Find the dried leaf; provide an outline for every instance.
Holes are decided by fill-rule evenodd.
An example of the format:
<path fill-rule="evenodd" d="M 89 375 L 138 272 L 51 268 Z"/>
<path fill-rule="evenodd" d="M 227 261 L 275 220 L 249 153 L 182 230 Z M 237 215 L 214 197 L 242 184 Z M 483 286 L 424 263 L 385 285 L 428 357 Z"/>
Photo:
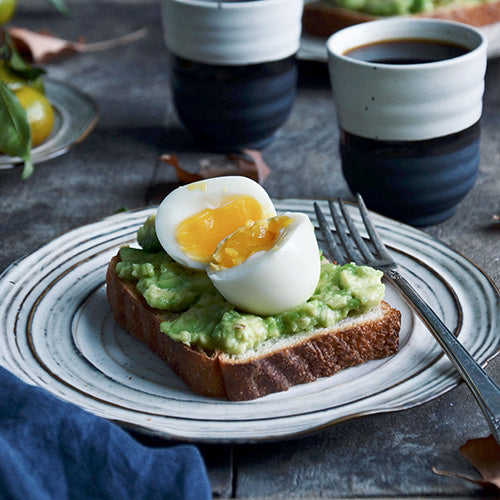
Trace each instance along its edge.
<path fill-rule="evenodd" d="M 191 173 L 181 167 L 178 160 L 177 155 L 163 154 L 160 158 L 162 161 L 172 166 L 176 171 L 179 182 L 185 184 L 204 179 L 200 174 L 196 173 Z"/>
<path fill-rule="evenodd" d="M 241 153 L 228 155 L 223 157 L 211 158 L 202 159 L 199 163 L 199 168 L 198 172 L 192 173 L 183 168 L 179 163 L 178 159 L 175 155 L 165 154 L 160 157 L 161 160 L 175 168 L 180 183 L 188 183 L 213 177 L 232 175 L 239 175 L 248 177 L 262 184 L 271 172 L 271 170 L 263 159 L 261 153 L 255 150 L 243 150 Z"/>
<path fill-rule="evenodd" d="M 433 467 L 433 472 L 441 475 L 458 478 L 474 483 L 488 489 L 500 490 L 500 446 L 492 435 L 485 438 L 472 439 L 466 442 L 460 449 L 462 454 L 478 471 L 482 475 L 478 479 L 465 474 L 438 470 Z"/>
<path fill-rule="evenodd" d="M 26 58 L 32 62 L 39 63 L 44 63 L 56 58 L 78 53 L 99 51 L 105 50 L 129 43 L 144 37 L 148 31 L 146 27 L 120 37 L 100 42 L 92 43 L 87 43 L 83 40 L 75 41 L 68 41 L 55 36 L 48 32 L 40 31 L 35 32 L 27 29 L 12 26 L 7 28 L 8 33 L 15 44 L 19 52 Z"/>
<path fill-rule="evenodd" d="M 466 474 L 439 470 L 434 467 L 433 466 L 432 471 L 436 474 L 443 476 L 455 478 L 467 481 L 473 483 L 486 489 L 496 489 L 496 487 L 487 481 L 477 478 L 470 476 Z"/>
<path fill-rule="evenodd" d="M 483 479 L 491 483 L 500 488 L 500 446 L 492 435 L 485 438 L 473 439 L 466 442 L 460 449 L 462 454 L 481 474 Z"/>

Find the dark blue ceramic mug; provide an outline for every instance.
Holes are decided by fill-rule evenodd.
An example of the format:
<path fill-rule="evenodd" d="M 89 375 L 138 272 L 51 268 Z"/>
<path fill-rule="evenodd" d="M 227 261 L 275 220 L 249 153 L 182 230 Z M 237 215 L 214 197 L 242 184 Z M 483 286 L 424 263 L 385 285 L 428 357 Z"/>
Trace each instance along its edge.
<path fill-rule="evenodd" d="M 412 225 L 422 226 L 438 223 L 453 215 L 459 203 L 473 187 L 479 172 L 480 121 L 487 55 L 487 41 L 477 29 L 459 23 L 428 19 L 399 18 L 367 23 L 342 30 L 328 39 L 327 46 L 332 90 L 337 109 L 340 132 L 340 150 L 343 174 L 351 190 L 362 194 L 369 208 Z"/>
<path fill-rule="evenodd" d="M 297 70 L 295 57 L 300 41 L 303 0 L 257 0 L 235 1 L 189 0 L 163 0 L 162 15 L 166 42 L 171 58 L 171 85 L 174 105 L 183 126 L 210 151 L 232 152 L 247 148 L 263 148 L 269 144 L 278 128 L 286 121 L 294 103 L 297 83 Z"/>

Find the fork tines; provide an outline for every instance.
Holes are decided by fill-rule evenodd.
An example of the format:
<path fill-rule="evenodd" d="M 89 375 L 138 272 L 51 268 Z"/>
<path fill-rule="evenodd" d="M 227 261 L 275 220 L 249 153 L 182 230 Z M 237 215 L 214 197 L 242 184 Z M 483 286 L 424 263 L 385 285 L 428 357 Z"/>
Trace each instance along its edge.
<path fill-rule="evenodd" d="M 314 207 L 320 230 L 323 237 L 324 237 L 327 254 L 330 261 L 334 262 L 338 264 L 343 264 L 347 262 L 347 260 L 342 251 L 340 247 L 334 239 L 333 234 L 327 221 L 321 209 L 318 204 L 314 201 Z"/>
<path fill-rule="evenodd" d="M 357 194 L 358 207 L 362 221 L 368 234 L 368 238 L 366 242 L 360 234 L 353 219 L 350 214 L 344 201 L 338 200 L 338 209 L 333 201 L 328 202 L 329 207 L 334 226 L 336 239 L 333 235 L 330 227 L 318 204 L 314 202 L 314 206 L 321 232 L 325 240 L 326 248 L 328 255 L 331 260 L 341 264 L 348 262 L 356 262 L 357 264 L 370 265 L 382 264 L 381 259 L 385 260 L 390 258 L 373 225 L 370 220 L 367 210 L 361 195 Z"/>
<path fill-rule="evenodd" d="M 350 260 L 359 263 L 366 262 L 371 260 L 371 253 L 361 236 L 343 201 L 339 199 L 338 203 L 342 216 L 340 216 L 333 202 L 329 200 L 329 207 L 337 232 Z"/>

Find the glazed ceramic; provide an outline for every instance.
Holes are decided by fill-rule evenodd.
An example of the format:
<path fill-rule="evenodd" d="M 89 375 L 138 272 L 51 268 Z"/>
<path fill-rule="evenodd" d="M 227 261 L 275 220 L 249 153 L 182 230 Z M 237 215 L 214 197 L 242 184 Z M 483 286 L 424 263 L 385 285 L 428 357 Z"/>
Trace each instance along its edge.
<path fill-rule="evenodd" d="M 261 148 L 270 143 L 275 132 L 286 120 L 293 106 L 296 92 L 297 74 L 295 55 L 300 45 L 302 0 L 254 0 L 238 2 L 224 2 L 196 0 L 164 0 L 162 12 L 165 38 L 171 57 L 171 82 L 174 106 L 183 125 L 209 150 L 228 152 L 236 151 L 248 147 Z"/>
<path fill-rule="evenodd" d="M 343 173 L 352 191 L 361 193 L 371 209 L 415 225 L 427 225 L 439 222 L 453 215 L 459 202 L 473 186 L 478 174 L 480 133 L 479 129 L 487 54 L 487 43 L 485 37 L 473 27 L 448 21 L 400 18 L 366 23 L 342 30 L 328 39 L 327 46 L 331 81 L 341 133 L 340 146 Z M 420 39 L 458 44 L 468 50 L 464 55 L 434 62 L 415 64 L 382 64 L 355 59 L 344 54 L 351 49 L 374 42 L 398 39 Z"/>
<path fill-rule="evenodd" d="M 372 361 L 341 371 L 335 375 L 254 400 L 239 403 L 196 395 L 158 358 L 147 347 L 117 325 L 106 297 L 105 274 L 110 260 L 122 245 L 135 245 L 136 231 L 156 210 L 156 206 L 145 209 L 122 212 L 64 234 L 14 263 L 0 275 L 0 364 L 27 382 L 37 385 L 89 411 L 141 432 L 178 440 L 214 442 L 262 442 L 300 436 L 364 415 L 400 410 L 425 403 L 460 384 L 461 378 L 423 323 L 389 283 L 386 288 L 386 300 L 402 313 L 399 352 L 390 358 Z M 371 214 L 378 231 L 401 270 L 431 307 L 439 311 L 442 319 L 479 363 L 484 365 L 499 352 L 500 296 L 492 281 L 470 261 L 427 233 L 387 218 Z M 317 229 L 313 200 L 274 200 L 277 212 L 306 212 Z M 358 209 L 348 204 L 348 209 L 358 228 L 362 228 Z M 326 200 L 316 200 L 325 213 L 329 210 Z M 324 249 L 322 237 L 318 236 L 320 246 Z"/>

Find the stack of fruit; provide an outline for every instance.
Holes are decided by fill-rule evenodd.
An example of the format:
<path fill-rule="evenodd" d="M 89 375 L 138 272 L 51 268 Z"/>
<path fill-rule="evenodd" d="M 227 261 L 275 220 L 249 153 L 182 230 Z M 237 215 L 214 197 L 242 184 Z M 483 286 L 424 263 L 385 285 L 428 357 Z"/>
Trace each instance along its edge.
<path fill-rule="evenodd" d="M 34 68 L 23 60 L 10 40 L 2 26 L 12 18 L 17 6 L 17 0 L 0 0 L 0 28 L 3 32 L 3 41 L 0 45 L 0 121 L 5 124 L 0 131 L 0 151 L 10 156 L 17 156 L 23 159 L 25 166 L 22 176 L 26 178 L 32 173 L 31 148 L 42 144 L 50 135 L 54 127 L 55 115 L 53 106 L 45 94 L 43 82 L 43 69 Z"/>

